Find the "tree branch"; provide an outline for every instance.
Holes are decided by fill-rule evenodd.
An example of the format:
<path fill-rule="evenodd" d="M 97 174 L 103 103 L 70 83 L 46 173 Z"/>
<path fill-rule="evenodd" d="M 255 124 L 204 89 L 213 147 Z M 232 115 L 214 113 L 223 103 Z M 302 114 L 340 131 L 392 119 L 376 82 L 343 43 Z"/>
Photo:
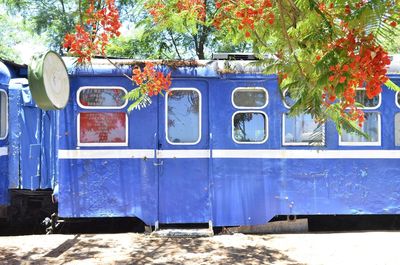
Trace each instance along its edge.
<path fill-rule="evenodd" d="M 82 0 L 79 0 L 78 4 L 79 12 L 79 20 L 81 25 L 83 25 L 83 21 L 82 8 Z"/>
<path fill-rule="evenodd" d="M 302 76 L 306 79 L 306 75 L 303 70 L 299 61 L 296 54 L 295 54 L 291 41 L 290 37 L 288 34 L 286 24 L 284 17 L 284 12 L 282 2 L 282 0 L 277 0 L 278 6 L 280 13 L 279 15 L 281 23 L 283 33 L 287 41 L 289 48 L 290 51 L 294 58 Z"/>
<path fill-rule="evenodd" d="M 124 73 L 124 71 L 121 67 L 110 60 L 104 52 L 103 54 L 104 58 L 111 64 L 116 68 L 121 71 L 123 75 L 131 81 L 133 81 L 133 79 L 131 77 Z"/>
<path fill-rule="evenodd" d="M 182 59 L 182 58 L 177 47 L 177 45 L 174 37 L 172 32 L 170 31 L 172 30 L 168 30 L 169 36 L 170 34 L 171 40 L 172 42 L 176 52 L 180 60 Z"/>

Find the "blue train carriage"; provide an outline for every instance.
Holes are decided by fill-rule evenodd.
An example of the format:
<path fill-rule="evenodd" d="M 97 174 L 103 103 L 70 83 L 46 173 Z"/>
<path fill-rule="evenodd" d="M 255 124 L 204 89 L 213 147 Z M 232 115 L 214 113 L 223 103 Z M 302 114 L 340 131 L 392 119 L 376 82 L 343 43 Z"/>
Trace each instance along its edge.
<path fill-rule="evenodd" d="M 56 175 L 56 139 L 55 135 L 56 125 L 56 111 L 45 111 L 38 108 L 32 97 L 27 78 L 27 66 L 14 63 L 3 59 L 0 63 L 0 78 L 1 82 L 0 99 L 0 164 L 0 204 L 2 209 L 3 217 L 13 224 L 39 224 L 47 216 L 56 211 L 51 197 Z"/>
<path fill-rule="evenodd" d="M 9 202 L 8 193 L 8 122 L 7 118 L 8 114 L 8 88 L 11 77 L 10 71 L 8 69 L 5 64 L 0 61 L 0 219 L 3 219 L 7 217 L 7 213 L 6 209 Z"/>
<path fill-rule="evenodd" d="M 154 97 L 149 107 L 127 113 L 128 102 L 122 98 L 132 87 L 131 82 L 112 66 L 98 59 L 89 69 L 75 68 L 70 64 L 71 96 L 66 108 L 61 111 L 58 131 L 59 145 L 59 216 L 64 218 L 117 217 L 136 216 L 149 225 L 185 223 L 209 223 L 215 226 L 263 225 L 276 215 L 352 214 L 397 214 L 400 210 L 400 170 L 398 162 L 400 158 L 400 99 L 399 94 L 385 88 L 381 96 L 368 100 L 362 87 L 357 92 L 357 100 L 365 106 L 366 119 L 363 130 L 371 136 L 367 139 L 346 133 L 340 136 L 331 122 L 318 127 L 307 113 L 293 118 L 287 115 L 291 105 L 290 95 L 281 96 L 276 75 L 264 75 L 244 61 L 220 61 L 202 62 L 198 65 L 182 67 L 173 70 L 172 95 Z M 400 58 L 395 56 L 390 70 L 392 80 L 400 85 L 398 74 Z M 120 61 L 129 75 L 133 62 Z"/>

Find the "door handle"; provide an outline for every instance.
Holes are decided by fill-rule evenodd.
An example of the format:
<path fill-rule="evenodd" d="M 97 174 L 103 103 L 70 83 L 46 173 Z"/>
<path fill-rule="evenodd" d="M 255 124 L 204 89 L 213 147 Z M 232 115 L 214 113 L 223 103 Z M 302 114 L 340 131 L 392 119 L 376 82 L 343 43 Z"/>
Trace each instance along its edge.
<path fill-rule="evenodd" d="M 163 165 L 163 161 L 162 159 L 159 163 L 155 163 L 154 161 L 153 165 L 156 166 L 162 166 Z"/>

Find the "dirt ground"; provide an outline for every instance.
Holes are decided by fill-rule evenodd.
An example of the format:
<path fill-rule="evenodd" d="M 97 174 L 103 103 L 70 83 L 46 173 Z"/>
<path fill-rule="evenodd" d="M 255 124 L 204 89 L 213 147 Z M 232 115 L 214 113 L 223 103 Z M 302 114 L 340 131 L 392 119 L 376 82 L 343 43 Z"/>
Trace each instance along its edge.
<path fill-rule="evenodd" d="M 6 237 L 0 237 L 0 264 L 139 264 L 235 264 L 341 264 L 400 264 L 399 244 L 400 240 L 400 232 L 360 232 L 358 233 L 344 233 L 260 235 L 247 235 L 241 234 L 223 235 L 206 238 L 159 238 L 149 235 L 132 233 L 116 234 L 78 235 L 41 235 Z"/>

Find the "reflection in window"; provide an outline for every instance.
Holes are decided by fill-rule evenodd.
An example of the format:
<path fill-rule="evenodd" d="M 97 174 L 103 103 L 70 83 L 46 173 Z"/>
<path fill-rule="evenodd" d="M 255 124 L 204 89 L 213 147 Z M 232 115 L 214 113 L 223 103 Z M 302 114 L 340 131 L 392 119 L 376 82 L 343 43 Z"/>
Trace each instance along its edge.
<path fill-rule="evenodd" d="M 283 145 L 299 145 L 320 144 L 324 144 L 324 126 L 319 124 L 315 122 L 310 114 L 302 114 L 294 117 L 284 114 L 284 132 Z"/>
<path fill-rule="evenodd" d="M 265 114 L 258 112 L 238 112 L 234 114 L 233 121 L 233 136 L 235 141 L 243 143 L 252 143 L 250 142 L 257 143 L 264 142 L 267 137 L 267 123 Z"/>
<path fill-rule="evenodd" d="M 83 88 L 79 94 L 79 100 L 81 105 L 85 107 L 123 107 L 126 101 L 124 97 L 126 93 L 123 89 L 119 88 Z"/>
<path fill-rule="evenodd" d="M 170 143 L 181 144 L 196 144 L 200 139 L 200 114 L 201 110 L 200 101 L 200 95 L 198 91 L 194 90 L 172 90 L 171 94 L 167 95 L 167 138 Z"/>
<path fill-rule="evenodd" d="M 8 128 L 7 129 L 8 116 L 7 118 L 8 113 L 7 96 L 6 92 L 2 91 L 0 91 L 0 138 L 2 139 L 6 137 Z"/>
<path fill-rule="evenodd" d="M 236 107 L 241 107 L 250 108 L 248 107 L 256 108 L 260 108 L 264 107 L 267 103 L 268 98 L 267 100 L 268 95 L 266 90 L 262 88 L 258 88 L 254 87 L 256 88 L 238 88 L 234 91 L 233 98 L 233 102 Z"/>
<path fill-rule="evenodd" d="M 395 116 L 395 144 L 396 146 L 400 146 L 400 113 L 397 113 Z"/>
<path fill-rule="evenodd" d="M 341 138 L 341 142 L 344 143 L 379 143 L 380 141 L 380 114 L 377 112 L 368 112 L 370 113 L 365 113 L 365 120 L 361 129 L 364 133 L 366 133 L 370 137 L 369 139 L 362 136 L 357 135 L 354 133 L 348 133 L 344 131 L 343 132 Z"/>
<path fill-rule="evenodd" d="M 84 112 L 79 114 L 79 122 L 80 132 L 79 139 L 81 144 L 99 144 L 122 145 L 127 143 L 126 127 L 127 125 L 126 113 L 122 112 Z"/>
<path fill-rule="evenodd" d="M 290 92 L 287 90 L 285 90 L 284 93 L 284 103 L 287 108 L 291 108 L 295 103 L 296 102 L 291 96 Z"/>
<path fill-rule="evenodd" d="M 366 90 L 364 89 L 357 89 L 356 92 L 356 96 L 355 98 L 356 102 L 361 104 L 366 108 L 375 108 L 379 106 L 380 100 L 380 95 L 378 95 L 371 99 L 368 98 L 366 94 Z"/>

